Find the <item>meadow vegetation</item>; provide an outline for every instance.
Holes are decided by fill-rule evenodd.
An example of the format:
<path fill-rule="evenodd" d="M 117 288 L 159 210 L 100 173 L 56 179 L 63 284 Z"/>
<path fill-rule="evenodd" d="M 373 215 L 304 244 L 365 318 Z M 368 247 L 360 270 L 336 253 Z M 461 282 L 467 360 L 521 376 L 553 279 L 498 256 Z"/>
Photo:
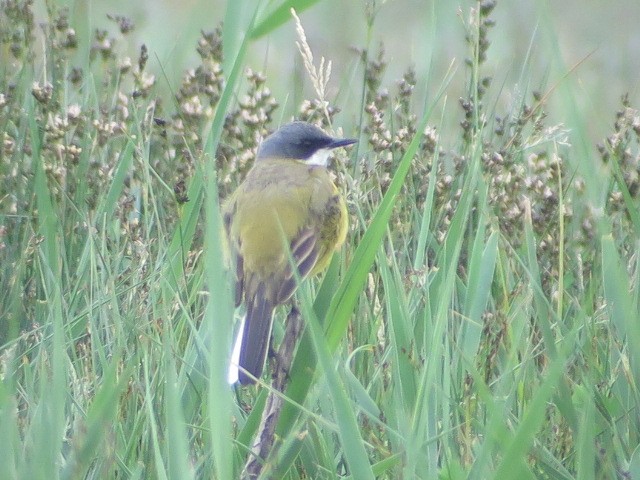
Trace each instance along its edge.
<path fill-rule="evenodd" d="M 638 257 L 640 234 L 640 113 L 623 93 L 608 137 L 586 149 L 587 135 L 550 122 L 544 109 L 550 96 L 564 94 L 556 83 L 512 91 L 507 110 L 497 111 L 498 100 L 511 86 L 495 87 L 483 67 L 491 51 L 494 1 L 484 0 L 463 12 L 469 56 L 456 73 L 465 76 L 466 95 L 457 102 L 446 98 L 453 71 L 429 81 L 440 84 L 437 94 L 422 103 L 413 92 L 427 81 L 410 69 L 391 86 L 382 81 L 387 62 L 383 46 L 358 50 L 362 98 L 359 111 L 344 111 L 323 93 L 321 77 L 311 78 L 316 95 L 298 104 L 296 118 L 313 122 L 332 132 L 360 138 L 352 152 L 336 151 L 336 178 L 347 199 L 350 217 L 349 239 L 325 275 L 301 289 L 297 298 L 308 325 L 292 368 L 286 406 L 278 425 L 278 450 L 264 463 L 265 478 L 615 479 L 640 478 L 640 351 Z M 35 24 L 32 0 L 5 0 L 0 9 L 0 415 L 0 478 L 238 478 L 250 449 L 269 385 L 233 390 L 224 383 L 234 317 L 218 206 L 251 168 L 260 140 L 278 126 L 280 101 L 271 93 L 269 77 L 244 65 L 252 34 L 268 35 L 290 11 L 268 11 L 251 26 L 233 58 L 223 58 L 224 26 L 203 34 L 195 48 L 200 59 L 169 95 L 157 93 L 164 78 L 148 70 L 148 50 L 142 46 L 136 59 L 121 56 L 117 47 L 136 26 L 117 14 L 104 19 L 83 64 L 75 60 L 78 39 L 67 10 L 49 7 L 47 24 Z M 460 123 L 441 141 L 443 110 L 456 112 Z M 275 337 L 281 337 L 285 310 L 278 313 Z"/>

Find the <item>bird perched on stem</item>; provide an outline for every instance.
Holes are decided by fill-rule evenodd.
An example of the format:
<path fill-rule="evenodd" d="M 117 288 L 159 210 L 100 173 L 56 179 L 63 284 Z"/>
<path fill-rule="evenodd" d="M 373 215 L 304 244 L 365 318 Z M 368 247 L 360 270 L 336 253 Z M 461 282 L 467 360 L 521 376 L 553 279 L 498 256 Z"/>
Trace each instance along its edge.
<path fill-rule="evenodd" d="M 298 284 L 293 264 L 301 280 L 317 274 L 327 267 L 335 250 L 341 246 L 345 240 L 348 224 L 345 202 L 332 180 L 327 167 L 331 149 L 354 144 L 356 139 L 340 139 L 331 137 L 315 126 L 305 122 L 294 122 L 285 125 L 264 140 L 259 147 L 255 163 L 243 182 L 224 205 L 224 222 L 235 263 L 235 298 L 237 307 L 245 300 L 246 313 L 235 342 L 228 379 L 230 383 L 251 384 L 261 377 L 270 341 L 274 309 L 279 305 L 289 302 Z"/>

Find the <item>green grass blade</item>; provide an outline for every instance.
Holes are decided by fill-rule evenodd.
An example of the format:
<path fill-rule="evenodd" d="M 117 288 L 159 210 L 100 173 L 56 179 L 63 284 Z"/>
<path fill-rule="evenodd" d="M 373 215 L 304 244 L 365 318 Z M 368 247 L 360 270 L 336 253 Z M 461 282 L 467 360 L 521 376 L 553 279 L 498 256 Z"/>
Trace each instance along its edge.
<path fill-rule="evenodd" d="M 191 246 L 204 200 L 204 189 L 206 175 L 199 168 L 193 177 L 188 189 L 187 197 L 191 200 L 183 206 L 179 221 L 167 250 L 167 272 L 165 276 L 176 290 L 179 280 L 184 277 L 184 260 Z M 215 114 L 208 132 L 205 137 L 205 151 L 208 155 L 207 168 L 209 172 L 215 171 L 215 154 L 222 132 L 226 115 L 233 99 L 243 66 L 248 46 L 248 37 L 245 35 L 232 64 L 233 66 L 227 77 L 224 89 L 216 106 Z"/>
<path fill-rule="evenodd" d="M 596 464 L 596 454 L 595 449 L 596 445 L 594 439 L 596 438 L 595 405 L 593 398 L 585 388 L 578 387 L 574 395 L 579 397 L 580 403 L 580 417 L 576 448 L 577 452 L 577 473 L 576 477 L 582 480 L 595 480 Z"/>
<path fill-rule="evenodd" d="M 213 172 L 208 176 L 207 187 L 210 194 L 206 210 L 207 223 L 206 228 L 206 277 L 209 290 L 209 299 L 203 321 L 205 325 L 200 328 L 210 331 L 208 347 L 210 351 L 209 369 L 210 373 L 208 399 L 211 432 L 215 434 L 211 440 L 216 447 L 213 453 L 217 472 L 220 478 L 233 478 L 232 409 L 233 402 L 232 391 L 226 380 L 229 363 L 229 354 L 231 346 L 233 312 L 231 282 L 224 261 L 226 257 L 224 253 L 223 227 L 218 204 L 215 176 Z"/>
<path fill-rule="evenodd" d="M 478 222 L 478 227 L 472 250 L 470 254 L 468 278 L 464 311 L 465 319 L 462 327 L 461 344 L 462 352 L 465 358 L 471 359 L 476 357 L 481 338 L 483 326 L 481 317 L 486 308 L 490 295 L 496 262 L 499 235 L 495 231 L 491 233 L 485 244 L 485 224 L 486 220 L 484 212 L 487 207 L 486 202 L 486 190 L 478 203 L 478 209 L 481 213 Z"/>
<path fill-rule="evenodd" d="M 327 345 L 330 351 L 334 351 L 347 328 L 348 320 L 363 287 L 385 233 L 392 210 L 405 178 L 409 171 L 412 160 L 419 146 L 421 137 L 429 117 L 429 111 L 423 117 L 417 129 L 417 133 L 399 164 L 393 179 L 377 211 L 354 254 L 353 259 L 329 306 L 326 318 Z M 291 381 L 285 395 L 295 402 L 302 404 L 312 382 L 314 369 L 314 360 L 310 338 L 305 334 L 302 339 L 291 369 Z M 295 423 L 299 411 L 288 403 L 283 409 L 276 432 L 282 437 L 286 436 Z"/>
<path fill-rule="evenodd" d="M 103 220 L 103 214 L 108 218 L 112 218 L 119 199 L 123 191 L 125 182 L 130 174 L 131 166 L 133 162 L 133 156 L 135 148 L 133 141 L 129 140 L 126 145 L 120 156 L 112 182 L 105 198 L 101 202 L 95 220 L 100 224 Z"/>
<path fill-rule="evenodd" d="M 96 459 L 94 454 L 104 448 L 105 440 L 113 434 L 112 429 L 117 423 L 117 418 L 120 396 L 126 388 L 130 376 L 133 371 L 133 365 L 129 364 L 123 372 L 117 372 L 120 367 L 119 362 L 114 362 L 104 374 L 102 385 L 93 399 L 86 416 L 85 434 L 75 440 L 81 440 L 80 445 L 75 445 L 74 454 L 63 470 L 61 477 L 70 479 L 85 478 Z"/>
<path fill-rule="evenodd" d="M 166 452 L 165 457 L 167 458 L 169 479 L 184 479 L 194 479 L 194 473 L 189 461 L 189 446 L 183 413 L 181 405 L 179 389 L 173 357 L 169 349 L 174 342 L 166 335 L 165 342 L 165 365 L 166 387 L 165 391 L 166 399 L 164 411 L 165 417 L 164 422 L 166 425 Z"/>
<path fill-rule="evenodd" d="M 397 269 L 392 273 L 387 264 L 387 256 L 380 253 L 378 257 L 378 266 L 385 292 L 386 318 L 389 329 L 389 339 L 393 357 L 392 365 L 398 385 L 396 392 L 397 397 L 396 409 L 404 409 L 404 416 L 415 408 L 415 402 L 417 393 L 416 380 L 415 352 L 413 350 L 413 335 L 414 325 L 405 307 L 406 303 L 404 292 L 400 290 L 401 283 Z"/>
<path fill-rule="evenodd" d="M 429 234 L 429 228 L 432 222 L 431 220 L 434 207 L 434 198 L 437 181 L 435 174 L 429 175 L 427 192 L 424 204 L 417 243 L 416 254 L 413 263 L 413 269 L 416 271 L 424 267 L 426 252 L 427 241 Z M 432 172 L 437 172 L 440 160 L 438 147 L 436 148 L 431 169 Z"/>
<path fill-rule="evenodd" d="M 634 306 L 631 295 L 630 281 L 627 272 L 620 259 L 612 235 L 607 235 L 602 238 L 602 267 L 604 295 L 607 302 L 613 324 L 621 335 L 625 336 L 628 346 L 628 353 L 636 386 L 640 384 L 640 328 L 638 328 L 638 313 Z"/>
<path fill-rule="evenodd" d="M 341 447 L 350 470 L 355 477 L 361 479 L 375 479 L 372 471 L 356 419 L 354 406 L 347 396 L 345 386 L 335 369 L 335 364 L 331 352 L 327 346 L 322 327 L 315 316 L 310 296 L 300 295 L 304 298 L 301 303 L 303 316 L 307 321 L 307 325 L 320 366 L 325 378 L 335 411 L 341 442 Z"/>
<path fill-rule="evenodd" d="M 285 0 L 282 4 L 277 7 L 255 26 L 251 32 L 251 39 L 257 39 L 270 33 L 291 20 L 291 16 L 290 9 L 295 9 L 298 14 L 318 3 L 319 0 Z"/>
<path fill-rule="evenodd" d="M 528 467 L 524 462 L 527 453 L 535 441 L 536 435 L 545 418 L 548 403 L 551 398 L 561 379 L 570 353 L 575 342 L 577 328 L 567 338 L 567 342 L 560 353 L 550 364 L 545 374 L 522 415 L 521 420 L 510 443 L 504 446 L 502 459 L 494 475 L 494 479 L 510 478 L 535 478 Z"/>
<path fill-rule="evenodd" d="M 237 53 L 229 76 L 216 110 L 210 130 L 206 139 L 206 146 L 208 171 L 199 181 L 207 187 L 206 222 L 206 268 L 205 273 L 209 291 L 209 299 L 203 321 L 206 329 L 210 329 L 210 357 L 209 361 L 210 375 L 208 399 L 211 434 L 211 444 L 216 446 L 213 452 L 215 470 L 220 478 L 233 478 L 232 412 L 232 391 L 226 380 L 231 342 L 233 312 L 231 284 L 225 263 L 225 254 L 224 231 L 220 214 L 215 167 L 215 155 L 223 129 L 227 111 L 234 94 L 236 84 L 239 80 L 248 46 L 249 38 L 245 35 Z M 251 31 L 255 18 L 255 14 L 247 30 Z"/>
<path fill-rule="evenodd" d="M 525 223 L 524 225 L 527 256 L 528 261 L 527 266 L 530 283 L 533 292 L 537 324 L 540 328 L 545 344 L 545 346 L 551 357 L 555 356 L 556 352 L 555 338 L 551 326 L 551 320 L 556 317 L 544 293 L 541 285 L 539 265 L 536 250 L 536 244 L 532 222 L 530 204 L 527 204 L 525 215 Z"/>

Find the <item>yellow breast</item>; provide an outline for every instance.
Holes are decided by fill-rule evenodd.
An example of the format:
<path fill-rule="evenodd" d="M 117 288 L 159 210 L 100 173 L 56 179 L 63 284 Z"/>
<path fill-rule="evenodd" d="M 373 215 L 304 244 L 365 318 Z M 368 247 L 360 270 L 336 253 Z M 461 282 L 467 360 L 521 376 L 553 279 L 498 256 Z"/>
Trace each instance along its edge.
<path fill-rule="evenodd" d="M 291 159 L 258 161 L 231 199 L 225 209 L 231 214 L 230 240 L 243 259 L 245 276 L 254 275 L 262 281 L 274 280 L 285 271 L 288 264 L 290 244 L 303 229 L 310 227 L 318 231 L 318 259 L 311 273 L 317 273 L 326 267 L 335 249 L 343 243 L 346 236 L 348 219 L 344 201 L 324 167 L 312 166 Z"/>

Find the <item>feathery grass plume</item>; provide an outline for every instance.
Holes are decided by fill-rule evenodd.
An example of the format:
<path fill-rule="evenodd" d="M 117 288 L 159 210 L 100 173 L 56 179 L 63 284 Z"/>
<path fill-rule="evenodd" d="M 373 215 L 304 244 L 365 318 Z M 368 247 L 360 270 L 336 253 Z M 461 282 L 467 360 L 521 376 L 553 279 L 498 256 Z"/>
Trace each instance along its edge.
<path fill-rule="evenodd" d="M 331 116 L 328 109 L 329 103 L 326 98 L 326 88 L 330 79 L 331 71 L 331 61 L 325 62 L 325 58 L 321 57 L 318 68 L 314 64 L 313 54 L 307 40 L 305 32 L 300 19 L 293 8 L 290 11 L 295 21 L 298 39 L 296 45 L 301 56 L 306 70 L 308 74 L 317 97 L 318 103 L 324 114 L 326 122 L 331 123 Z"/>

